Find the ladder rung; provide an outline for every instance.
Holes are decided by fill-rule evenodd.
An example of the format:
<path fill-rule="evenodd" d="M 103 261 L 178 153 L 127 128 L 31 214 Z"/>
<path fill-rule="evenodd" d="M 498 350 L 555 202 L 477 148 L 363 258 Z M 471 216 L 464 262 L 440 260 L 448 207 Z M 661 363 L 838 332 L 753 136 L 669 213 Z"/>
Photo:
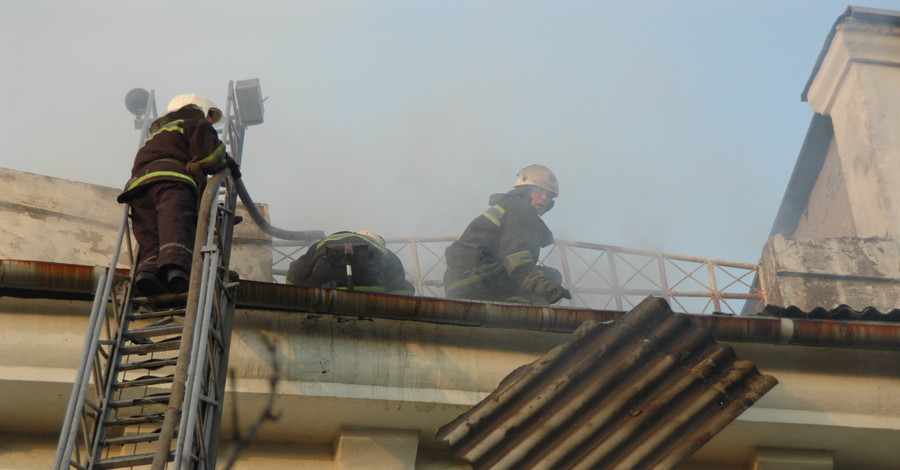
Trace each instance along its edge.
<path fill-rule="evenodd" d="M 183 324 L 176 324 L 174 325 L 154 326 L 132 330 L 126 332 L 124 336 L 128 339 L 145 338 L 149 338 L 157 336 L 180 334 L 183 330 Z"/>
<path fill-rule="evenodd" d="M 167 393 L 162 393 L 141 397 L 116 400 L 111 403 L 111 406 L 115 408 L 121 408 L 125 407 L 149 405 L 154 404 L 168 404 L 171 394 Z"/>
<path fill-rule="evenodd" d="M 159 439 L 160 433 L 145 433 L 143 434 L 135 434 L 110 438 L 104 441 L 103 445 L 108 447 L 115 445 L 122 445 L 156 441 Z"/>
<path fill-rule="evenodd" d="M 169 293 L 151 297 L 132 297 L 132 305 L 136 307 L 146 307 L 152 310 L 159 310 L 169 308 L 184 307 L 184 304 L 187 298 L 187 293 L 175 294 Z"/>
<path fill-rule="evenodd" d="M 147 465 L 152 463 L 155 454 L 137 454 L 139 455 L 124 456 L 107 459 L 98 460 L 92 467 L 99 470 L 128 467 L 142 465 Z M 174 460 L 174 452 L 170 452 L 168 460 L 170 461 Z"/>
<path fill-rule="evenodd" d="M 122 355 L 143 354 L 157 352 L 178 350 L 180 346 L 180 339 L 176 340 L 169 340 L 153 343 L 130 346 L 125 346 L 121 348 Z"/>
<path fill-rule="evenodd" d="M 162 377 L 152 376 L 144 376 L 136 379 L 117 382 L 113 385 L 118 389 L 132 387 L 137 387 L 170 383 L 174 382 L 174 376 L 172 375 Z"/>
<path fill-rule="evenodd" d="M 153 370 L 168 366 L 173 366 L 177 364 L 177 358 L 169 358 L 167 359 L 154 359 L 123 364 L 118 366 L 116 370 L 122 371 L 126 371 L 140 369 Z"/>
<path fill-rule="evenodd" d="M 139 415 L 117 418 L 110 419 L 104 422 L 104 426 L 130 426 L 154 423 L 159 423 L 164 421 L 165 417 L 163 413 L 155 413 L 157 414 Z"/>
<path fill-rule="evenodd" d="M 128 318 L 132 321 L 137 321 L 146 319 L 179 316 L 184 316 L 186 308 L 177 308 L 157 310 L 146 312 L 134 313 Z"/>

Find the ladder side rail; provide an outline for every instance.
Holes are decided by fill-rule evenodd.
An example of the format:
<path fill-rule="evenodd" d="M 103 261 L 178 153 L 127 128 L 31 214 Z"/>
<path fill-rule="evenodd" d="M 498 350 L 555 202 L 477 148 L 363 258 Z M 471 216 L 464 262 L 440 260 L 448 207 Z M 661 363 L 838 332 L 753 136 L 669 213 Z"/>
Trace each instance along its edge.
<path fill-rule="evenodd" d="M 232 185 L 227 185 L 231 180 L 229 170 L 225 169 L 211 178 L 202 198 L 198 220 L 208 220 L 205 233 L 198 232 L 195 241 L 195 254 L 192 269 L 192 283 L 188 301 L 188 309 L 193 315 L 190 338 L 193 345 L 190 363 L 186 367 L 186 383 L 182 384 L 176 376 L 181 403 L 178 408 L 183 410 L 175 450 L 174 469 L 191 468 L 194 432 L 199 406 L 199 395 L 204 377 L 216 371 L 207 371 L 205 361 L 201 356 L 207 349 L 209 338 L 208 330 L 212 311 L 210 298 L 218 286 L 219 250 L 230 248 L 236 202 Z M 224 122 L 224 138 L 235 161 L 240 163 L 242 156 L 243 133 L 244 127 L 237 123 L 238 111 L 234 94 L 233 82 L 229 82 L 229 91 Z M 231 197 L 227 197 L 225 210 L 221 219 L 214 206 L 218 205 L 219 189 L 224 184 Z M 153 467 L 157 468 L 162 456 L 158 447 Z M 216 439 L 218 432 L 207 433 L 206 439 Z M 179 351 L 179 371 L 184 369 L 181 363 L 184 356 Z M 214 455 L 205 459 L 201 456 L 201 464 L 215 459 Z M 186 327 L 182 338 L 189 337 L 186 317 Z M 174 386 L 171 403 L 177 399 Z M 199 285 L 194 285 L 198 277 L 202 278 Z M 217 233 L 219 246 L 215 245 Z M 227 274 L 227 254 L 225 260 Z M 223 360 L 227 365 L 227 356 Z"/>
<path fill-rule="evenodd" d="M 224 411 L 225 389 L 228 373 L 228 363 L 230 351 L 231 336 L 233 321 L 233 314 L 235 307 L 235 298 L 233 294 L 225 291 L 219 300 L 220 309 L 219 332 L 223 343 L 217 357 L 215 384 L 216 395 L 214 399 L 218 405 L 207 417 L 208 423 L 205 428 L 213 431 L 207 435 L 207 450 L 205 470 L 215 470 L 219 439 L 218 438 L 222 416 Z"/>
<path fill-rule="evenodd" d="M 98 389 L 102 383 L 102 389 L 97 391 L 100 398 L 99 409 L 94 427 L 88 464 L 90 469 L 99 460 L 104 447 L 103 443 L 107 430 L 104 424 L 109 414 L 113 396 L 116 391 L 114 384 L 117 378 L 116 367 L 121 357 L 121 349 L 124 345 L 125 339 L 123 334 L 128 328 L 127 312 L 130 308 L 130 298 L 127 298 L 125 303 L 121 307 L 123 312 L 113 311 L 117 314 L 117 322 L 112 322 L 112 325 L 116 326 L 117 330 L 110 330 L 110 338 L 114 340 L 114 345 L 102 366 L 103 371 L 97 370 L 98 378 Z M 101 356 L 97 350 L 96 355 Z M 104 314 L 103 318 L 109 316 Z"/>
<path fill-rule="evenodd" d="M 216 372 L 207 370 L 206 360 L 209 343 L 209 326 L 212 319 L 213 298 L 218 286 L 218 278 L 219 256 L 221 249 L 231 244 L 231 231 L 220 213 L 230 211 L 233 215 L 236 203 L 230 198 L 226 198 L 224 211 L 218 206 L 221 187 L 223 184 L 227 193 L 230 172 L 226 168 L 225 175 L 216 186 L 216 198 L 210 203 L 216 205 L 218 209 L 210 206 L 209 210 L 206 240 L 202 250 L 203 260 L 203 272 L 197 309 L 199 313 L 193 340 L 197 347 L 193 348 L 191 362 L 188 371 L 188 385 L 186 389 L 186 401 L 183 406 L 184 411 L 180 424 L 181 431 L 176 442 L 174 469 L 192 469 L 192 457 L 196 432 L 202 450 L 205 446 L 203 440 L 202 430 L 196 429 L 198 414 L 202 413 L 203 406 L 200 402 L 200 393 L 208 384 L 207 375 Z M 237 124 L 237 112 L 233 81 L 229 81 L 227 102 L 225 108 L 223 136 L 229 150 L 230 156 L 239 164 L 242 158 L 243 138 L 243 128 Z M 198 455 L 200 467 L 207 461 L 206 456 Z"/>
<path fill-rule="evenodd" d="M 102 327 L 102 321 L 97 313 L 99 309 L 100 296 L 95 294 L 93 302 L 92 311 L 85 337 L 81 360 L 77 373 L 65 416 L 53 469 L 58 470 L 68 466 L 72 455 L 80 424 L 76 417 L 82 415 L 85 404 L 84 400 L 90 383 L 90 375 L 89 370 L 93 364 L 91 351 L 98 347 L 100 331 Z M 104 271 L 98 282 L 97 292 L 99 292 L 105 284 L 107 275 Z"/>
<path fill-rule="evenodd" d="M 179 437 L 175 456 L 174 469 L 191 469 L 191 455 L 194 444 L 198 413 L 202 406 L 200 398 L 201 392 L 208 381 L 204 380 L 209 372 L 207 366 L 209 330 L 216 285 L 215 272 L 218 266 L 218 251 L 212 247 L 204 254 L 205 260 L 204 278 L 201 289 L 203 293 L 201 297 L 202 306 L 197 309 L 203 313 L 198 316 L 193 341 L 198 347 L 193 348 L 191 362 L 189 368 L 184 409 L 189 411 L 182 414 Z"/>
<path fill-rule="evenodd" d="M 204 415 L 203 429 L 207 430 L 204 438 L 206 451 L 205 460 L 201 459 L 199 468 L 206 470 L 216 470 L 220 425 L 224 410 L 225 386 L 227 380 L 232 326 L 235 306 L 235 294 L 231 287 L 231 279 L 229 269 L 238 195 L 235 185 L 240 180 L 229 176 L 225 182 L 225 210 L 221 211 L 219 237 L 220 247 L 216 273 L 222 276 L 221 285 L 217 285 L 213 315 L 215 315 L 218 336 L 221 344 L 210 338 L 211 344 L 218 344 L 217 348 L 211 351 L 209 379 L 214 395 L 210 397 L 216 405 Z M 219 283 L 219 276 L 214 279 Z"/>
<path fill-rule="evenodd" d="M 201 441 L 199 447 L 200 453 L 197 468 L 212 470 L 216 468 L 219 428 L 224 406 L 225 386 L 230 348 L 231 328 L 235 303 L 233 291 L 229 291 L 231 278 L 229 272 L 230 258 L 239 190 L 235 187 L 243 183 L 227 172 L 227 176 L 223 181 L 225 193 L 218 217 L 210 219 L 217 221 L 218 249 L 209 267 L 210 283 L 205 309 L 209 311 L 207 315 L 207 328 L 203 336 L 206 340 L 205 353 L 209 355 L 208 360 L 197 361 L 198 366 L 203 366 L 203 387 L 209 401 L 201 402 L 199 396 L 199 385 L 195 399 L 197 411 L 192 417 L 194 421 L 189 429 L 197 428 L 198 437 Z M 243 145 L 246 127 L 242 122 L 235 95 L 234 82 L 230 81 L 228 87 L 228 101 L 226 106 L 225 133 L 231 155 L 238 164 L 242 163 Z M 263 219 L 247 194 L 246 209 L 254 220 Z M 214 320 L 218 340 L 208 328 Z M 209 246 L 213 243 L 213 234 L 209 234 Z M 183 446 L 184 450 L 191 451 L 193 446 Z M 199 415 L 201 406 L 203 414 Z"/>
<path fill-rule="evenodd" d="M 169 459 L 171 444 L 174 438 L 184 399 L 193 338 L 199 312 L 197 307 L 200 294 L 203 266 L 203 257 L 198 255 L 203 250 L 209 229 L 208 225 L 204 225 L 202 230 L 198 230 L 195 237 L 194 252 L 188 296 L 181 342 L 178 355 L 178 361 L 173 381 L 169 403 L 164 415 L 164 419 L 152 464 L 152 470 L 164 470 Z M 210 215 L 215 216 L 212 206 L 217 203 L 217 193 L 229 170 L 224 169 L 210 178 L 204 191 L 199 208 L 198 220 L 209 220 Z"/>
<path fill-rule="evenodd" d="M 125 342 L 124 332 L 128 330 L 129 315 L 132 308 L 130 286 L 126 293 L 121 304 L 114 302 L 113 286 L 116 275 L 115 267 L 122 250 L 123 239 L 127 239 L 130 247 L 130 236 L 124 237 L 128 233 L 128 214 L 131 206 L 125 205 L 125 222 L 123 236 L 118 242 L 112 272 L 108 274 L 107 287 L 104 293 L 100 318 L 106 321 L 108 336 L 107 341 L 111 340 L 112 347 L 104 361 L 100 349 L 93 351 L 98 362 L 96 373 L 100 409 L 95 420 L 90 452 L 88 456 L 88 467 L 92 468 L 95 463 L 100 460 L 104 448 L 103 444 L 107 430 L 104 424 L 111 410 L 110 406 L 113 401 L 113 397 L 116 392 L 114 385 L 117 379 L 116 368 L 121 358 L 121 352 Z M 109 321 L 108 306 L 113 299 L 112 323 Z M 130 280 L 137 274 L 132 270 Z M 132 266 L 136 266 L 136 259 L 132 259 Z"/>
<path fill-rule="evenodd" d="M 199 337 L 204 341 L 203 347 L 196 347 L 191 395 L 190 412 L 187 421 L 183 423 L 183 443 L 181 434 L 176 452 L 176 469 L 189 468 L 195 446 L 198 451 L 196 468 L 215 470 L 219 425 L 223 406 L 226 374 L 230 344 L 230 324 L 227 332 L 223 334 L 223 323 L 232 317 L 234 308 L 233 295 L 228 295 L 229 263 L 237 205 L 237 195 L 234 178 L 226 170 L 226 176 L 222 181 L 224 192 L 218 211 L 211 210 L 205 255 L 206 261 L 202 302 L 203 324 Z M 242 158 L 245 126 L 241 125 L 234 92 L 233 82 L 229 82 L 229 89 L 224 132 L 232 158 L 240 164 Z M 214 321 L 219 339 L 215 338 L 210 330 Z M 207 395 L 206 400 L 200 399 L 203 393 Z M 180 457 L 182 464 L 177 464 Z"/>
<path fill-rule="evenodd" d="M 89 324 L 86 334 L 81 359 L 73 387 L 73 391 L 68 404 L 53 469 L 58 470 L 69 466 L 80 422 L 76 417 L 83 416 L 86 395 L 93 367 L 93 358 L 99 347 L 100 337 L 109 299 L 115 279 L 115 275 L 124 237 L 127 230 L 129 209 L 126 205 L 117 236 L 116 249 L 113 253 L 111 262 L 107 271 L 101 275 L 95 292 Z M 94 384 L 99 388 L 103 384 Z M 98 418 L 97 422 L 101 422 L 102 418 Z M 86 443 L 90 447 L 90 440 Z"/>
<path fill-rule="evenodd" d="M 206 233 L 206 243 L 202 249 L 203 265 L 197 308 L 198 313 L 191 341 L 196 347 L 191 348 L 191 356 L 187 371 L 185 391 L 185 399 L 181 408 L 186 411 L 182 413 L 179 426 L 180 431 L 176 446 L 174 468 L 190 468 L 190 454 L 193 446 L 194 432 L 193 426 L 196 421 L 196 412 L 205 366 L 206 339 L 208 335 L 211 309 L 210 295 L 216 286 L 214 270 L 218 260 L 218 248 L 211 243 L 214 234 L 217 215 L 216 210 L 210 210 L 210 218 Z M 212 201 L 216 204 L 217 200 Z"/>
<path fill-rule="evenodd" d="M 233 294 L 228 292 L 228 264 L 226 260 L 230 250 L 234 211 L 228 209 L 236 207 L 236 199 L 232 185 L 226 185 L 226 200 L 225 207 L 220 208 L 217 251 L 209 250 L 210 256 L 208 267 L 210 285 L 206 289 L 205 307 L 206 319 L 201 337 L 205 339 L 205 348 L 197 348 L 195 379 L 191 400 L 194 411 L 185 427 L 193 431 L 196 444 L 192 442 L 186 442 L 181 447 L 184 452 L 191 452 L 197 447 L 197 469 L 215 469 L 219 427 L 222 409 L 224 405 L 224 390 L 230 344 L 230 323 L 225 327 L 225 322 L 231 319 L 234 309 Z"/>

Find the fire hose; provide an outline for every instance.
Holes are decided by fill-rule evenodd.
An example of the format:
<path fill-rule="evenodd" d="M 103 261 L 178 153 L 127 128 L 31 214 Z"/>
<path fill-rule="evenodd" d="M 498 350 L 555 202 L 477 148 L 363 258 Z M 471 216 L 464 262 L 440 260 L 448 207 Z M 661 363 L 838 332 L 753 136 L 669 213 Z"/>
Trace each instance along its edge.
<path fill-rule="evenodd" d="M 314 241 L 323 238 L 325 235 L 324 231 L 318 230 L 296 231 L 285 230 L 272 226 L 259 211 L 249 194 L 241 178 L 232 178 L 241 200 L 244 204 L 248 213 L 256 225 L 265 233 L 273 237 L 283 239 L 297 241 Z"/>

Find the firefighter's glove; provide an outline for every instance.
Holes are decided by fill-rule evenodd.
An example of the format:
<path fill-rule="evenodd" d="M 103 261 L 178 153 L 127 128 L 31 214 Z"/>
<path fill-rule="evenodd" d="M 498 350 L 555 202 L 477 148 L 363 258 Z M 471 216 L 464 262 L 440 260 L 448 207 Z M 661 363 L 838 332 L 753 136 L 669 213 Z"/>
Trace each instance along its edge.
<path fill-rule="evenodd" d="M 523 287 L 527 290 L 543 297 L 550 304 L 556 303 L 563 298 L 571 299 L 571 295 L 567 289 L 555 282 L 548 280 L 542 271 L 538 269 L 535 269 L 527 275 L 523 281 Z"/>
<path fill-rule="evenodd" d="M 186 170 L 189 175 L 192 176 L 195 181 L 200 182 L 205 180 L 205 174 L 202 169 L 199 162 L 191 162 L 186 165 Z"/>
<path fill-rule="evenodd" d="M 229 157 L 227 165 L 232 174 L 233 178 L 238 179 L 242 176 L 238 163 L 233 159 Z"/>
<path fill-rule="evenodd" d="M 571 299 L 572 297 L 569 291 L 560 285 L 548 282 L 555 285 L 539 293 L 546 299 L 549 304 L 554 304 L 560 301 L 562 298 Z"/>

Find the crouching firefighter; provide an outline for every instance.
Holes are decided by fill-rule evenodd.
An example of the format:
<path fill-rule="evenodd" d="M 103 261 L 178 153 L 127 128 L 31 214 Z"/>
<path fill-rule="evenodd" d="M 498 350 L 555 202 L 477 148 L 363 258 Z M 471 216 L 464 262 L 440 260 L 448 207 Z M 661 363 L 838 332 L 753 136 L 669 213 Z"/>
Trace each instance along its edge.
<path fill-rule="evenodd" d="M 199 198 L 206 184 L 206 176 L 229 167 L 234 177 L 239 179 L 240 173 L 236 162 L 229 156 L 213 125 L 222 118 L 222 111 L 206 98 L 196 94 L 185 94 L 174 97 L 168 105 L 166 113 L 151 124 L 149 136 L 137 153 L 130 177 L 117 201 L 130 204 L 133 233 L 139 245 L 134 290 L 143 295 L 155 295 L 169 292 L 182 293 L 188 290 L 197 220 Z"/>
<path fill-rule="evenodd" d="M 553 243 L 553 235 L 540 216 L 552 208 L 559 191 L 557 179 L 549 169 L 541 165 L 531 165 L 520 171 L 512 191 L 492 195 L 489 199 L 490 207 L 470 223 L 458 240 L 446 248 L 445 255 L 448 267 L 444 276 L 444 285 L 447 298 L 541 304 L 553 304 L 564 298 L 571 299 L 569 291 L 562 286 L 562 276 L 557 269 L 537 265 L 540 249 Z"/>
<path fill-rule="evenodd" d="M 291 263 L 286 278 L 287 283 L 302 286 L 330 288 L 371 292 L 381 292 L 402 295 L 414 295 L 415 287 L 405 279 L 405 273 L 402 263 L 395 253 L 386 247 L 382 237 L 372 231 L 364 230 L 357 232 L 341 231 L 328 236 L 310 246 L 304 255 Z"/>

